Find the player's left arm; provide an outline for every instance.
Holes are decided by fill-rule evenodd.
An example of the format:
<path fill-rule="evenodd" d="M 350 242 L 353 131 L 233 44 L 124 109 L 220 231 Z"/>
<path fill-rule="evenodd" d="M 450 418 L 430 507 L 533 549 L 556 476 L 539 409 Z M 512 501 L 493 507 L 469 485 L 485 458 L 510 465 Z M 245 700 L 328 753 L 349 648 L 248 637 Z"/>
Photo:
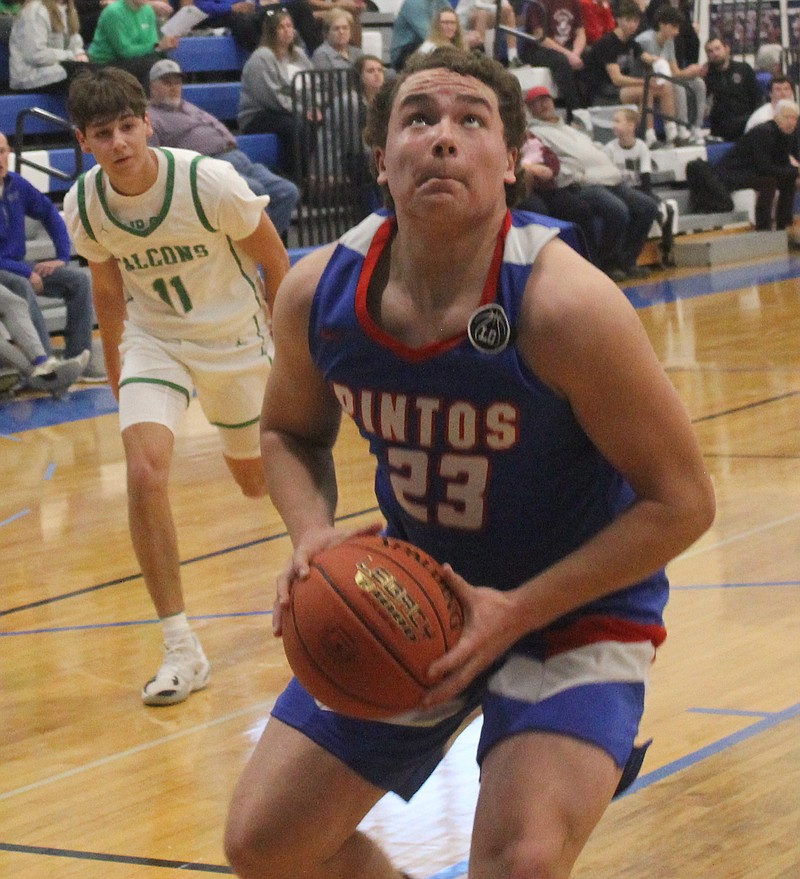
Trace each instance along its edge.
<path fill-rule="evenodd" d="M 265 290 L 270 313 L 272 313 L 278 288 L 289 269 L 289 258 L 285 247 L 279 235 L 267 213 L 263 212 L 254 233 L 236 243 L 263 269 Z"/>
<path fill-rule="evenodd" d="M 467 625 L 459 643 L 430 669 L 432 681 L 439 681 L 426 700 L 432 705 L 453 697 L 524 634 L 541 628 L 574 609 L 637 582 L 655 572 L 691 544 L 710 526 L 714 515 L 714 493 L 689 417 L 652 347 L 639 318 L 620 290 L 605 276 L 558 240 L 544 247 L 527 284 L 518 343 L 520 352 L 541 379 L 569 402 L 584 431 L 611 465 L 630 483 L 637 497 L 632 505 L 589 540 L 543 572 L 507 592 L 471 586 L 453 572 L 447 574 L 450 584 L 465 606 Z"/>

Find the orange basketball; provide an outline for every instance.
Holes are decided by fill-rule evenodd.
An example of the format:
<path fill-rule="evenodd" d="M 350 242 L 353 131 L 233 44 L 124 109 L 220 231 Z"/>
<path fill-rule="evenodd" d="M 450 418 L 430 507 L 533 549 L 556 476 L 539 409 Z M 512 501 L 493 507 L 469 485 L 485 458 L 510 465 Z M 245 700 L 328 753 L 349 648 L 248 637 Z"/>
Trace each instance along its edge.
<path fill-rule="evenodd" d="M 289 664 L 301 684 L 321 703 L 338 712 L 360 718 L 377 719 L 390 717 L 416 708 L 428 688 L 426 673 L 429 665 L 457 642 L 463 626 L 463 612 L 459 602 L 444 582 L 439 565 L 427 554 L 406 542 L 390 538 L 366 536 L 353 538 L 314 556 L 308 579 L 293 582 L 290 605 L 282 623 L 284 647 Z"/>

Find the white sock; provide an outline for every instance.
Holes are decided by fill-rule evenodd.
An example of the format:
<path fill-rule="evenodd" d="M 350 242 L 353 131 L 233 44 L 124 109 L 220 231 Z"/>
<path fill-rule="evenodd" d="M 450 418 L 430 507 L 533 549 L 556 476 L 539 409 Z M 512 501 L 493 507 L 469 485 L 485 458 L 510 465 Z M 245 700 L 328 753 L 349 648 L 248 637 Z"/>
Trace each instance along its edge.
<path fill-rule="evenodd" d="M 677 127 L 676 123 L 671 121 L 664 122 L 664 127 L 667 143 L 673 143 L 677 136 Z"/>
<path fill-rule="evenodd" d="M 176 644 L 183 640 L 191 634 L 191 629 L 185 611 L 180 613 L 165 617 L 160 620 L 165 645 L 171 646 Z"/>
<path fill-rule="evenodd" d="M 648 128 L 645 133 L 645 143 L 649 146 L 656 142 L 657 138 L 655 132 L 653 128 Z"/>
<path fill-rule="evenodd" d="M 509 62 L 518 58 L 518 53 L 516 47 L 508 47 L 507 52 Z"/>

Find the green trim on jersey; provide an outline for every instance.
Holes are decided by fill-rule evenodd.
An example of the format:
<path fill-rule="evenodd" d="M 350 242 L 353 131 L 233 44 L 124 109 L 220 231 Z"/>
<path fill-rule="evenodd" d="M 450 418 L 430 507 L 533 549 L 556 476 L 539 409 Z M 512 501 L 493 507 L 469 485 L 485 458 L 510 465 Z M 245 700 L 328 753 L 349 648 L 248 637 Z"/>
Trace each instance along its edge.
<path fill-rule="evenodd" d="M 230 424 L 219 422 L 213 422 L 215 421 L 208 422 L 213 426 L 229 429 L 239 429 L 248 427 L 260 421 L 260 415 L 250 420 L 236 424 Z"/>
<path fill-rule="evenodd" d="M 199 191 L 197 179 L 197 165 L 205 156 L 198 155 L 191 161 L 190 168 L 190 184 L 193 202 L 196 212 L 201 223 L 207 231 L 214 233 L 218 231 L 210 223 L 203 208 L 199 195 Z"/>
<path fill-rule="evenodd" d="M 188 391 L 181 385 L 171 382 L 163 380 L 135 377 L 123 380 L 119 385 L 120 388 L 126 385 L 136 383 L 141 383 L 165 386 L 179 392 L 185 396 L 188 406 L 191 401 L 191 397 Z"/>
<path fill-rule="evenodd" d="M 77 199 L 80 219 L 86 233 L 91 239 L 97 243 L 97 239 L 92 230 L 88 215 L 86 202 L 85 173 L 80 175 L 77 182 Z"/>
<path fill-rule="evenodd" d="M 167 150 L 158 150 L 165 156 L 167 163 L 167 175 L 164 202 L 158 215 L 152 219 L 147 228 L 139 230 L 122 223 L 113 215 L 109 208 L 106 198 L 103 185 L 103 169 L 99 169 L 95 179 L 96 188 L 99 200 L 103 210 L 113 224 L 125 232 L 142 238 L 147 237 L 157 229 L 167 216 L 172 200 L 174 190 L 175 160 L 171 153 Z"/>

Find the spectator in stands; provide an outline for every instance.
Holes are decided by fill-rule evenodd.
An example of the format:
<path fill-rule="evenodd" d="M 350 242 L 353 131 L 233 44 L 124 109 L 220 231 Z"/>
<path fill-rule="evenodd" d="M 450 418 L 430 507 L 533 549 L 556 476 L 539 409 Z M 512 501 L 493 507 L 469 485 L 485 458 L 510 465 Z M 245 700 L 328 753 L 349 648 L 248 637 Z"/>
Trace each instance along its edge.
<path fill-rule="evenodd" d="M 774 111 L 779 101 L 784 100 L 793 101 L 795 97 L 792 81 L 786 76 L 779 74 L 772 78 L 769 89 L 769 101 L 757 109 L 749 118 L 745 127 L 745 132 L 758 125 L 774 119 Z"/>
<path fill-rule="evenodd" d="M 386 72 L 381 59 L 374 55 L 362 55 L 354 65 L 356 70 L 360 77 L 362 92 L 365 108 L 369 106 L 386 80 Z"/>
<path fill-rule="evenodd" d="M 7 3 L 0 0 L 0 44 L 7 44 L 9 41 L 10 33 L 14 22 L 21 8 L 22 4 L 13 2 Z"/>
<path fill-rule="evenodd" d="M 442 9 L 453 9 L 448 0 L 403 0 L 396 17 L 392 30 L 390 49 L 390 61 L 393 68 L 398 71 L 402 69 L 406 60 L 425 40 L 429 31 L 434 17 Z"/>
<path fill-rule="evenodd" d="M 675 265 L 672 253 L 673 243 L 673 226 L 678 204 L 673 200 L 662 201 L 652 190 L 651 183 L 652 164 L 650 150 L 646 143 L 635 135 L 641 118 L 638 111 L 630 108 L 621 108 L 614 113 L 613 122 L 614 139 L 604 145 L 604 149 L 621 173 L 623 180 L 652 198 L 659 207 L 658 221 L 662 231 L 660 246 L 663 265 Z"/>
<path fill-rule="evenodd" d="M 535 38 L 536 42 L 525 40 L 520 49 L 520 57 L 527 64 L 549 68 L 560 98 L 568 112 L 584 105 L 576 75 L 584 68 L 582 55 L 586 46 L 586 38 L 582 15 L 581 0 L 540 0 L 528 4 L 524 20 L 524 30 Z"/>
<path fill-rule="evenodd" d="M 76 358 L 87 350 L 91 351 L 94 319 L 90 279 L 84 271 L 69 264 L 71 252 L 71 242 L 64 222 L 53 203 L 21 176 L 8 170 L 9 146 L 6 136 L 0 133 L 0 254 L 0 283 L 27 301 L 33 321 L 46 354 L 52 353 L 49 333 L 36 297 L 41 296 L 63 299 L 67 313 L 65 348 L 66 358 Z M 25 217 L 40 221 L 53 241 L 56 258 L 31 265 L 26 260 Z M 103 372 L 91 364 L 91 373 L 87 367 L 86 378 L 105 379 Z"/>
<path fill-rule="evenodd" d="M 460 19 L 452 8 L 440 9 L 434 17 L 426 38 L 415 52 L 426 55 L 443 46 L 452 46 L 459 49 L 467 48 L 461 26 Z"/>
<path fill-rule="evenodd" d="M 681 69 L 677 62 L 674 41 L 679 32 L 683 17 L 681 12 L 670 5 L 665 5 L 657 12 L 655 28 L 644 31 L 635 38 L 642 47 L 643 51 L 652 57 L 663 59 L 669 66 L 670 76 L 679 82 L 671 85 L 674 98 L 675 114 L 678 120 L 678 134 L 676 145 L 683 145 L 703 142 L 702 132 L 705 115 L 706 87 L 703 77 L 705 70 L 703 65 L 693 64 Z M 694 98 L 694 106 L 690 119 L 689 104 L 686 88 L 690 90 Z"/>
<path fill-rule="evenodd" d="M 706 42 L 705 47 L 707 61 L 705 77 L 707 92 L 711 99 L 711 106 L 709 117 L 711 135 L 727 141 L 737 140 L 744 132 L 746 123 L 751 114 L 763 104 L 763 94 L 752 67 L 745 62 L 732 60 L 729 45 L 720 37 L 713 37 Z"/>
<path fill-rule="evenodd" d="M 311 62 L 316 69 L 346 69 L 352 67 L 359 58 L 365 53 L 351 42 L 352 34 L 353 16 L 346 10 L 335 6 L 323 16 L 323 27 L 324 41 L 314 52 L 311 58 Z"/>
<path fill-rule="evenodd" d="M 285 241 L 293 212 L 301 196 L 295 184 L 270 171 L 265 165 L 251 161 L 247 154 L 238 148 L 236 139 L 225 125 L 215 117 L 182 97 L 183 76 L 180 66 L 173 59 L 162 59 L 154 64 L 150 71 L 150 102 L 148 108 L 150 121 L 153 129 L 152 145 L 186 149 L 229 162 L 245 180 L 256 195 L 270 196 L 267 212 L 278 232 Z"/>
<path fill-rule="evenodd" d="M 356 193 L 356 211 L 358 220 L 363 219 L 381 206 L 381 191 L 376 182 L 372 166 L 372 154 L 361 138 L 361 142 L 350 158 L 349 174 Z M 360 78 L 361 96 L 359 123 L 359 131 L 363 135 L 367 110 L 385 82 L 386 74 L 382 60 L 376 56 L 367 54 L 360 57 L 354 66 Z"/>
<path fill-rule="evenodd" d="M 782 64 L 783 50 L 781 44 L 771 43 L 760 45 L 756 54 L 755 61 L 755 72 L 769 73 L 772 77 L 780 75 L 782 70 Z"/>
<path fill-rule="evenodd" d="M 459 18 L 468 48 L 487 51 L 486 36 L 487 29 L 497 27 L 497 3 L 490 0 L 458 0 L 455 10 Z M 516 36 L 510 33 L 504 33 L 507 50 L 508 63 L 510 67 L 522 66 L 518 53 Z M 516 28 L 516 15 L 509 0 L 502 0 L 500 8 L 500 24 L 509 28 Z"/>
<path fill-rule="evenodd" d="M 579 185 L 572 183 L 559 183 L 560 161 L 556 153 L 529 130 L 520 155 L 520 169 L 524 178 L 526 194 L 519 204 L 518 208 L 573 223 L 580 229 L 586 249 L 586 254 L 593 262 L 597 262 L 597 248 L 595 214 L 591 206 L 580 197 Z"/>
<path fill-rule="evenodd" d="M 793 206 L 798 177 L 798 165 L 791 153 L 795 144 L 800 106 L 792 100 L 778 101 L 773 120 L 760 124 L 741 136 L 714 166 L 715 173 L 730 192 L 743 189 L 755 189 L 757 194 L 755 212 L 756 230 L 769 230 L 773 228 L 772 215 L 776 192 L 778 196 L 775 208 L 775 227 L 779 230 L 789 228 L 793 221 Z"/>
<path fill-rule="evenodd" d="M 107 6 L 115 0 L 74 0 L 80 22 L 80 32 L 85 46 L 91 45 L 101 12 Z M 168 0 L 146 0 L 154 8 L 158 21 L 163 21 L 170 17 L 175 11 Z"/>
<path fill-rule="evenodd" d="M 11 89 L 26 91 L 43 91 L 66 92 L 69 80 L 88 61 L 80 31 L 80 23 L 73 0 L 26 0 L 12 28 L 9 45 L 10 55 L 9 77 Z"/>
<path fill-rule="evenodd" d="M 85 370 L 90 358 L 90 351 L 84 351 L 76 358 L 60 360 L 45 351 L 31 318 L 27 303 L 6 287 L 0 285 L 0 366 L 9 366 L 17 370 L 22 378 L 22 386 L 38 391 L 46 391 L 56 394 L 65 391 Z"/>
<path fill-rule="evenodd" d="M 335 8 L 343 9 L 349 12 L 352 18 L 351 27 L 351 44 L 360 48 L 362 40 L 361 19 L 361 14 L 367 6 L 366 0 L 302 0 L 308 3 L 315 19 L 322 24 L 324 34 L 324 21 L 326 14 Z M 291 10 L 294 0 L 290 0 L 287 6 L 291 15 Z M 316 49 L 316 45 L 308 50 L 310 55 Z"/>
<path fill-rule="evenodd" d="M 285 11 L 278 11 L 265 16 L 263 34 L 261 44 L 245 63 L 242 72 L 238 122 L 240 131 L 245 134 L 270 132 L 277 135 L 281 144 L 282 155 L 292 157 L 295 175 L 302 172 L 302 156 L 295 156 L 296 142 L 301 143 L 301 152 L 306 155 L 313 140 L 313 127 L 321 120 L 299 118 L 292 110 L 292 77 L 300 71 L 313 69 L 310 59 L 297 44 L 297 36 L 291 16 Z"/>
<path fill-rule="evenodd" d="M 590 104 L 599 105 L 634 104 L 643 109 L 645 79 L 637 73 L 644 68 L 643 48 L 635 39 L 642 13 L 634 0 L 622 0 L 617 13 L 617 22 L 614 30 L 600 38 L 587 55 L 585 77 Z M 657 140 L 654 125 L 653 107 L 657 102 L 663 114 L 669 117 L 675 115 L 673 88 L 668 83 L 651 80 L 647 93 L 646 142 L 653 147 Z M 667 144 L 673 143 L 677 137 L 677 124 L 667 120 L 664 125 Z"/>
<path fill-rule="evenodd" d="M 609 0 L 581 0 L 581 6 L 587 46 L 592 47 L 604 34 L 612 32 L 616 26 L 616 20 Z"/>
<path fill-rule="evenodd" d="M 146 90 L 149 79 L 149 71 L 153 64 L 162 57 L 162 53 L 178 46 L 178 38 L 173 36 L 160 36 L 154 7 L 145 0 L 115 0 L 100 13 L 94 36 L 88 50 L 89 60 L 100 65 L 110 65 L 127 70 L 138 79 Z"/>
<path fill-rule="evenodd" d="M 639 32 L 657 27 L 656 20 L 657 13 L 665 6 L 671 6 L 679 11 L 681 15 L 681 22 L 679 31 L 674 40 L 676 60 L 679 68 L 684 68 L 699 61 L 700 43 L 696 26 L 693 21 L 692 12 L 692 0 L 650 0 Z"/>
<path fill-rule="evenodd" d="M 653 222 L 658 215 L 658 207 L 653 200 L 624 182 L 620 172 L 600 146 L 596 144 L 584 133 L 566 124 L 557 113 L 552 97 L 546 87 L 534 87 L 526 95 L 526 103 L 532 119 L 531 130 L 558 155 L 561 165 L 559 177 L 562 182 L 578 183 L 580 196 L 593 208 L 596 216 L 602 218 L 600 242 L 597 249 L 599 265 L 609 276 L 618 281 L 630 278 L 641 278 L 648 274 L 646 269 L 635 265 Z"/>

